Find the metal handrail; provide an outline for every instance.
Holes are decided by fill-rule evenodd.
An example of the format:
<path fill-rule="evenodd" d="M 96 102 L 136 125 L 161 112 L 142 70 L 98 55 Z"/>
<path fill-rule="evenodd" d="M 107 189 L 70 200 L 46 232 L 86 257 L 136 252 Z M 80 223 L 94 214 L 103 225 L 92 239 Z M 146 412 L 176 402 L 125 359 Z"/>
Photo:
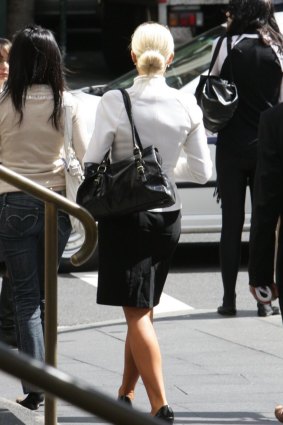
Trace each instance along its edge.
<path fill-rule="evenodd" d="M 80 250 L 71 257 L 72 265 L 79 266 L 85 262 L 90 258 L 96 247 L 97 241 L 97 231 L 95 221 L 88 211 L 81 207 L 77 204 L 70 201 L 66 198 L 57 193 L 26 178 L 2 165 L 0 165 L 0 177 L 8 183 L 23 191 L 28 193 L 40 199 L 45 202 L 52 202 L 60 209 L 77 218 L 83 223 L 85 230 L 85 240 Z"/>
<path fill-rule="evenodd" d="M 118 402 L 107 395 L 100 392 L 83 382 L 59 370 L 33 359 L 22 353 L 16 353 L 6 348 L 5 344 L 0 343 L 0 369 L 17 378 L 19 378 L 45 390 L 46 392 L 66 401 L 75 406 L 100 417 L 116 425 L 159 425 L 163 422 L 149 415 L 132 408 L 128 407 L 126 403 Z"/>
<path fill-rule="evenodd" d="M 44 201 L 45 205 L 45 288 L 45 359 L 46 363 L 52 366 L 57 366 L 57 279 L 58 257 L 58 241 L 57 210 L 60 209 L 79 219 L 83 224 L 85 231 L 85 237 L 84 242 L 79 251 L 71 257 L 71 262 L 76 266 L 83 264 L 91 256 L 95 249 L 97 241 L 97 231 L 96 224 L 92 216 L 83 208 L 57 193 L 40 185 L 0 164 L 0 178 L 18 189 Z M 57 423 L 56 412 L 56 400 L 48 394 L 45 400 L 45 425 L 54 425 Z"/>

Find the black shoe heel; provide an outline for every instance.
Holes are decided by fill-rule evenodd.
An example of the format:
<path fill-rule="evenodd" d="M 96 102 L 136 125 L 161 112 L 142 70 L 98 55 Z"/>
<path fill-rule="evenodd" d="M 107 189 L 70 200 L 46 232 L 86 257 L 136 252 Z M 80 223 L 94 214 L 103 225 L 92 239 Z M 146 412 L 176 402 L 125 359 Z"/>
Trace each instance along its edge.
<path fill-rule="evenodd" d="M 167 405 L 163 405 L 158 411 L 155 416 L 156 417 L 168 423 L 173 424 L 174 422 L 174 413 L 171 407 Z"/>
<path fill-rule="evenodd" d="M 237 311 L 235 307 L 226 307 L 222 305 L 223 306 L 219 306 L 217 310 L 217 313 L 224 316 L 235 316 L 237 313 Z"/>
<path fill-rule="evenodd" d="M 17 403 L 26 408 L 30 410 L 37 410 L 44 400 L 44 395 L 41 393 L 29 393 L 25 399 L 21 400 L 16 400 Z"/>
<path fill-rule="evenodd" d="M 125 403 L 130 407 L 132 407 L 132 402 L 130 398 L 127 396 L 123 395 L 118 397 L 118 401 L 124 402 Z"/>

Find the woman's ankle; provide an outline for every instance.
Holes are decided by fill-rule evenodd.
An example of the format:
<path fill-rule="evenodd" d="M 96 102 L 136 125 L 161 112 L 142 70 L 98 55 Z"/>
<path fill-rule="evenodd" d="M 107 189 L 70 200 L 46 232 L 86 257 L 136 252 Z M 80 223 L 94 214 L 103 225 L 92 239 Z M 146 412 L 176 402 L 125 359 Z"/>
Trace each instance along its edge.
<path fill-rule="evenodd" d="M 130 400 L 134 400 L 134 390 L 130 390 L 130 391 L 127 390 L 122 387 L 120 387 L 118 393 L 118 397 L 125 396 L 127 396 Z"/>
<path fill-rule="evenodd" d="M 164 401 L 159 401 L 153 404 L 152 402 L 151 405 L 151 415 L 154 416 L 155 416 L 158 411 L 159 411 L 162 406 L 168 405 L 168 403 L 166 399 L 162 400 Z"/>

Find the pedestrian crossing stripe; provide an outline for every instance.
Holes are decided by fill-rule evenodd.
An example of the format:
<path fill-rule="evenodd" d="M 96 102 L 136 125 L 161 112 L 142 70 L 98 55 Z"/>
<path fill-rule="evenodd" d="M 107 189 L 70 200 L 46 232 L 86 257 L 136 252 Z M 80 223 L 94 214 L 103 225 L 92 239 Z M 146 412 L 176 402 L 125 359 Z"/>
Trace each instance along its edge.
<path fill-rule="evenodd" d="M 160 314 L 191 310 L 193 310 L 193 307 L 175 298 L 164 293 L 162 293 L 160 302 L 154 309 L 154 314 Z M 92 286 L 97 287 L 98 277 L 98 272 L 83 273 L 85 272 L 79 272 L 77 273 L 72 273 L 71 275 L 83 281 Z"/>

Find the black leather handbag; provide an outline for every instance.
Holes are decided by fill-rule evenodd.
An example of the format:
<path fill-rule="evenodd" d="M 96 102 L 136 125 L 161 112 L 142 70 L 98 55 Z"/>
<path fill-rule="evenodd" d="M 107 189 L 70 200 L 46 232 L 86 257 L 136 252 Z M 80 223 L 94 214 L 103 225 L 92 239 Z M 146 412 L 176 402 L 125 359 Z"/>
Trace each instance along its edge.
<path fill-rule="evenodd" d="M 143 149 L 139 136 L 133 121 L 130 98 L 126 90 L 122 89 L 121 90 L 131 126 L 133 147 L 133 156 L 118 162 L 111 163 L 109 158 L 110 152 L 109 150 L 100 164 L 88 163 L 85 164 L 85 179 L 78 189 L 77 196 L 77 203 L 87 209 L 97 221 L 102 218 L 123 215 L 144 210 L 172 206 L 175 202 L 175 196 L 174 189 L 167 176 L 162 170 L 161 163 L 161 158 L 157 149 L 152 145 Z"/>
<path fill-rule="evenodd" d="M 196 99 L 198 104 L 202 110 L 203 114 L 204 127 L 213 133 L 215 133 L 224 128 L 232 117 L 238 105 L 238 93 L 237 88 L 233 80 L 233 74 L 231 69 L 231 81 L 224 80 L 219 77 L 211 75 L 210 74 L 217 57 L 224 37 L 220 37 L 214 51 L 209 70 L 208 75 L 201 75 L 200 80 L 195 92 Z M 227 44 L 228 56 L 231 50 L 231 37 L 227 37 Z"/>

